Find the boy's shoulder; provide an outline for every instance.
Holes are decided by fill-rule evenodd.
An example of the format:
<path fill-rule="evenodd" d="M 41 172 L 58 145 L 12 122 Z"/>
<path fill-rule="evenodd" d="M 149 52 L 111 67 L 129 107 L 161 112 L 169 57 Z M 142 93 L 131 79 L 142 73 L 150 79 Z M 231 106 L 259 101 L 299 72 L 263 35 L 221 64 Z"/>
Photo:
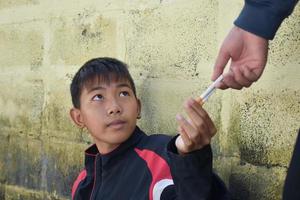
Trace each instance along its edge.
<path fill-rule="evenodd" d="M 150 141 L 152 140 L 157 141 L 168 142 L 173 136 L 165 134 L 159 133 L 153 133 L 148 135 L 147 135 Z"/>
<path fill-rule="evenodd" d="M 172 138 L 172 136 L 164 134 L 153 134 L 149 135 L 145 135 L 142 139 L 137 146 L 137 148 L 144 149 L 146 149 L 158 151 L 165 151 L 167 147 L 167 145 Z"/>

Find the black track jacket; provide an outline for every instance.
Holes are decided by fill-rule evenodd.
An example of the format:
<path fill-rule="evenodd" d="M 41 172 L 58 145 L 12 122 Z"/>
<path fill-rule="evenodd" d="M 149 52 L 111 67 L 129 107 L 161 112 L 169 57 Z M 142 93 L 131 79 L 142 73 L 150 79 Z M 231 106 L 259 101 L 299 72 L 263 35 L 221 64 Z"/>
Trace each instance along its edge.
<path fill-rule="evenodd" d="M 178 156 L 175 141 L 176 137 L 172 138 L 166 135 L 152 135 L 148 136 L 137 127 L 130 138 L 113 151 L 104 155 L 100 155 L 95 144 L 85 151 L 85 168 L 79 175 L 72 188 L 72 199 L 75 200 L 171 200 L 189 200 L 220 199 L 228 199 L 228 194 L 224 184 L 212 171 L 212 153 L 209 145 L 200 150 L 198 150 L 184 156 Z"/>
<path fill-rule="evenodd" d="M 300 198 L 300 191 L 299 193 L 300 185 L 300 129 L 299 129 L 297 138 L 291 161 L 290 160 L 290 165 L 288 169 L 287 176 L 285 182 L 283 196 L 282 200 L 299 200 Z"/>
<path fill-rule="evenodd" d="M 283 20 L 291 14 L 294 8 L 299 0 L 245 0 L 245 4 L 240 14 L 234 23 L 237 26 L 245 30 L 254 34 L 262 37 L 269 40 L 274 38 L 275 35 Z"/>

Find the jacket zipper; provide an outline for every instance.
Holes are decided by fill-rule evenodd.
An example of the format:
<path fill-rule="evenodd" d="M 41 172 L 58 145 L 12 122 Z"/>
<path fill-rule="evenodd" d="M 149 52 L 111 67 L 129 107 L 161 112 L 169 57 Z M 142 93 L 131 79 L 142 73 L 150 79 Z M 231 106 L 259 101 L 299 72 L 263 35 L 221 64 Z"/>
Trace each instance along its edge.
<path fill-rule="evenodd" d="M 97 156 L 99 155 L 96 155 L 96 157 L 94 161 L 94 181 L 92 191 L 90 196 L 90 200 L 95 199 L 93 198 L 95 187 L 97 174 L 96 173 L 97 169 L 96 171 L 97 167 L 96 165 L 97 161 Z"/>

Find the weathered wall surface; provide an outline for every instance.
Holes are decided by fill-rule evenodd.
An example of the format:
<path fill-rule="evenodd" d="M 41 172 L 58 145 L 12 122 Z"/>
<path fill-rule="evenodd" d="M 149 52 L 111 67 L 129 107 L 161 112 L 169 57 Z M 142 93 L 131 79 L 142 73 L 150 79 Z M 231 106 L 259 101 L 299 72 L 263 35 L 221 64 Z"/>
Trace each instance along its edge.
<path fill-rule="evenodd" d="M 136 81 L 138 92 L 143 104 L 143 113 L 139 125 L 148 133 L 162 132 L 173 135 L 176 131 L 175 113 L 182 112 L 182 103 L 185 98 L 199 95 L 210 82 L 210 76 L 219 45 L 231 27 L 233 21 L 243 5 L 243 0 L 226 1 L 222 0 L 152 0 L 89 0 L 63 0 L 1 0 L 0 8 L 0 199 L 62 199 L 70 197 L 70 188 L 75 177 L 83 165 L 83 151 L 89 142 L 89 136 L 75 127 L 67 116 L 72 103 L 69 94 L 69 84 L 74 73 L 84 62 L 93 57 L 108 56 L 116 57 L 128 63 L 132 74 Z M 240 91 L 218 91 L 205 106 L 217 125 L 219 131 L 213 142 L 215 169 L 222 177 L 236 199 L 280 199 L 283 184 L 300 120 L 300 8 L 298 4 L 293 14 L 284 22 L 270 48 L 269 62 L 261 79 L 249 89 Z"/>

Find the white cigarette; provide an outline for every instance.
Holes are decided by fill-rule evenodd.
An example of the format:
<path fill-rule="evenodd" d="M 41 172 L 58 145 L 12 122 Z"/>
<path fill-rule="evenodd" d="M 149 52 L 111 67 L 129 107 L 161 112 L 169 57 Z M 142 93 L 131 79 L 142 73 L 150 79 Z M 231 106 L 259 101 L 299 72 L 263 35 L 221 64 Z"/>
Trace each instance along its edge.
<path fill-rule="evenodd" d="M 209 97 L 213 93 L 216 88 L 216 85 L 223 80 L 223 75 L 221 75 L 205 90 L 206 91 L 202 93 L 200 97 L 201 98 L 203 103 L 206 102 Z"/>

